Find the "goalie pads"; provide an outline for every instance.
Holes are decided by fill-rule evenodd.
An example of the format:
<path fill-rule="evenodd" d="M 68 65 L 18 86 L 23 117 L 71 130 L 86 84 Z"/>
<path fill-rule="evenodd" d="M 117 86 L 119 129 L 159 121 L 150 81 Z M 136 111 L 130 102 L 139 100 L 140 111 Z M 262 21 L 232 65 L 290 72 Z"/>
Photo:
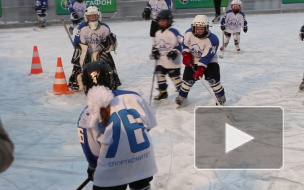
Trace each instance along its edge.
<path fill-rule="evenodd" d="M 88 46 L 84 44 L 80 43 L 78 43 L 75 48 L 73 56 L 71 62 L 72 64 L 82 67 L 87 63 L 90 62 L 90 56 L 88 50 Z"/>
<path fill-rule="evenodd" d="M 101 47 L 104 49 L 102 50 L 108 52 L 112 51 L 115 51 L 117 47 L 117 42 L 116 35 L 112 33 L 110 33 L 101 44 Z"/>
<path fill-rule="evenodd" d="M 69 78 L 69 83 L 68 85 L 71 90 L 75 91 L 79 91 L 83 89 L 82 78 L 82 68 L 80 66 L 76 65 L 74 65 L 73 70 L 70 77 Z"/>

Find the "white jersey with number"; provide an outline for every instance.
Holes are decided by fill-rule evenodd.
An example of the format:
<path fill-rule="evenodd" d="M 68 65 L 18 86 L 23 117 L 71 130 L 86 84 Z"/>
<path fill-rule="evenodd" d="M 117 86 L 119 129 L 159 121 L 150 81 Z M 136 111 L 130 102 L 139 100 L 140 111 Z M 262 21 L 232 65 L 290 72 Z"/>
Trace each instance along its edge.
<path fill-rule="evenodd" d="M 152 142 L 147 129 L 151 129 L 157 125 L 154 113 L 149 106 L 137 93 L 129 91 L 113 90 L 114 97 L 110 104 L 111 110 L 110 118 L 106 126 L 101 123 L 99 123 L 97 117 L 95 126 L 89 126 L 89 115 L 88 108 L 85 108 L 78 121 L 78 132 L 80 141 L 87 160 L 90 166 L 96 168 L 94 175 L 94 185 L 100 187 L 108 187 L 126 184 L 153 176 L 157 172 L 157 168 L 155 158 Z"/>

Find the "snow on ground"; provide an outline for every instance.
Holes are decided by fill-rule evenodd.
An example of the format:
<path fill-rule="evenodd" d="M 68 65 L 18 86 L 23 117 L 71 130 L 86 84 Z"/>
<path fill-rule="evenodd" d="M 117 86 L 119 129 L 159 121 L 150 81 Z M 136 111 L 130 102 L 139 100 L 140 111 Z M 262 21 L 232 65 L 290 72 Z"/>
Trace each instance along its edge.
<path fill-rule="evenodd" d="M 304 173 L 304 137 L 302 117 L 303 113 L 304 94 L 298 92 L 298 86 L 302 80 L 303 70 L 303 55 L 304 43 L 298 40 L 298 32 L 303 23 L 301 12 L 300 13 L 274 14 L 247 15 L 249 29 L 247 33 L 241 33 L 240 53 L 235 52 L 232 38 L 225 52 L 224 59 L 220 59 L 222 83 L 226 90 L 227 106 L 282 106 L 285 111 L 285 133 L 284 168 L 280 170 L 251 171 L 239 170 L 195 170 L 194 165 L 194 107 L 199 106 L 214 106 L 214 101 L 199 80 L 190 91 L 188 105 L 176 110 L 173 102 L 178 93 L 174 91 L 172 82 L 168 80 L 169 88 L 169 99 L 158 103 L 153 102 L 152 106 L 155 110 L 159 126 L 150 132 L 153 139 L 159 171 L 152 182 L 152 189 L 163 190 L 215 190 L 238 189 L 255 190 L 284 189 L 297 190 L 304 189 L 303 177 Z M 57 96 L 51 93 L 58 57 L 62 58 L 66 79 L 70 76 L 72 68 L 70 62 L 73 50 L 69 40 L 62 26 L 53 26 L 36 31 L 32 28 L 2 29 L 0 33 L 1 48 L 0 55 L 0 117 L 15 146 L 15 160 L 12 166 L 4 173 L 0 174 L 0 189 L 15 190 L 19 189 L 32 190 L 44 189 L 49 190 L 69 190 L 76 189 L 87 177 L 87 164 L 78 141 L 76 126 L 79 115 L 86 104 L 86 97 L 82 92 L 71 95 Z M 149 37 L 150 21 L 113 21 L 107 23 L 118 38 L 118 48 L 114 57 L 123 85 L 121 89 L 137 91 L 149 102 L 154 62 L 148 59 L 151 48 L 151 41 Z M 33 45 L 37 45 L 44 73 L 29 76 L 33 49 Z M 174 26 L 183 34 L 190 26 L 192 18 L 175 19 Z M 222 33 L 219 24 L 214 24 L 211 30 L 222 40 Z M 91 182 L 83 189 L 91 189 Z M 158 94 L 155 89 L 153 95 Z"/>

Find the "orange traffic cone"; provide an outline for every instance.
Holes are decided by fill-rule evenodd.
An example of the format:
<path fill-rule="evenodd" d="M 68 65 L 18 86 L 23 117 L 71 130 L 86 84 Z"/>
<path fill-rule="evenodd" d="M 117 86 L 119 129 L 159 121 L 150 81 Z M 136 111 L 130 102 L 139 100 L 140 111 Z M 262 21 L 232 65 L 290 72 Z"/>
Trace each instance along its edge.
<path fill-rule="evenodd" d="M 30 75 L 33 74 L 38 74 L 43 73 L 40 60 L 38 52 L 37 46 L 34 46 L 32 61 L 31 71 Z"/>
<path fill-rule="evenodd" d="M 60 57 L 58 57 L 57 60 L 57 67 L 55 76 L 55 80 L 53 86 L 53 92 L 55 95 L 70 94 L 74 93 L 74 92 L 69 90 L 68 87 L 65 76 L 62 66 L 62 62 Z"/>

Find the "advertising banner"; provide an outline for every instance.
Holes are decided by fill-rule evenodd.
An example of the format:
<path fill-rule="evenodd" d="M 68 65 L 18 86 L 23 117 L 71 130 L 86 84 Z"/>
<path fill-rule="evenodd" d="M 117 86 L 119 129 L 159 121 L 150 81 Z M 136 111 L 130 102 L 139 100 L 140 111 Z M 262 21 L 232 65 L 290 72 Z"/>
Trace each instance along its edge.
<path fill-rule="evenodd" d="M 108 13 L 115 12 L 116 10 L 116 0 L 84 0 L 84 3 L 85 1 L 87 7 L 90 6 L 95 6 L 99 8 L 102 13 Z M 68 15 L 69 13 L 68 9 L 71 2 L 71 0 L 55 0 L 56 12 L 59 15 Z"/>
<path fill-rule="evenodd" d="M 214 7 L 214 3 L 213 0 L 175 0 L 175 2 L 174 4 L 176 9 L 180 9 L 195 8 L 207 8 Z M 221 7 L 225 7 L 228 6 L 228 0 L 222 0 L 221 3 Z"/>
<path fill-rule="evenodd" d="M 282 0 L 283 5 L 284 4 L 297 3 L 304 3 L 304 0 Z"/>

